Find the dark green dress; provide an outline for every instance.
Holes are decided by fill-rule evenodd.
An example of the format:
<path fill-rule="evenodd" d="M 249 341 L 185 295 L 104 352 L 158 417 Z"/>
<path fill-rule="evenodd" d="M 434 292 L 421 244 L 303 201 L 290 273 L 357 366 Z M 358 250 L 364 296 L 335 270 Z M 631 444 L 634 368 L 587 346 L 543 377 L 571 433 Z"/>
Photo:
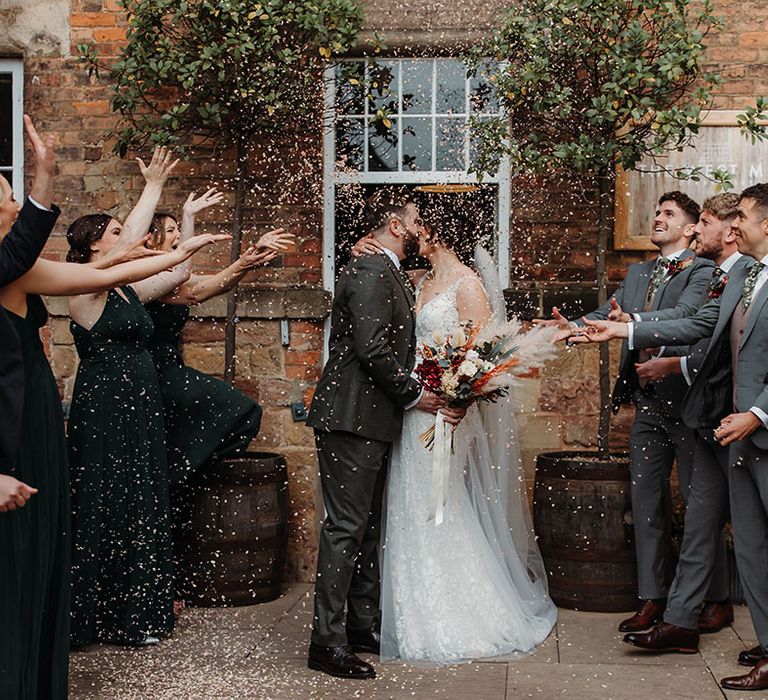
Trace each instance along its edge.
<path fill-rule="evenodd" d="M 7 313 L 19 337 L 24 361 L 25 389 L 18 457 L 14 468 L 7 473 L 39 490 L 22 509 L 0 514 L 0 697 L 4 700 L 67 698 L 69 637 L 70 586 L 70 534 L 69 475 L 60 395 L 39 336 L 39 329 L 47 322 L 47 311 L 39 296 L 27 296 L 27 317 L 22 318 L 9 311 Z"/>
<path fill-rule="evenodd" d="M 205 465 L 245 450 L 252 439 L 258 433 L 262 410 L 256 402 L 227 383 L 193 369 L 184 364 L 180 348 L 180 334 L 189 316 L 189 306 L 152 302 L 146 306 L 154 322 L 155 331 L 149 346 L 157 369 L 165 413 L 168 460 L 172 486 L 183 484 L 189 476 Z"/>
<path fill-rule="evenodd" d="M 131 287 L 123 287 L 127 300 L 110 290 L 103 313 L 90 331 L 73 322 L 71 326 L 80 359 L 73 395 L 68 435 L 73 482 L 73 562 L 72 645 L 78 646 L 97 641 L 128 645 L 140 643 L 148 636 L 166 636 L 173 628 L 173 583 L 168 479 L 162 403 L 155 368 L 146 346 L 153 332 L 152 320 Z"/>

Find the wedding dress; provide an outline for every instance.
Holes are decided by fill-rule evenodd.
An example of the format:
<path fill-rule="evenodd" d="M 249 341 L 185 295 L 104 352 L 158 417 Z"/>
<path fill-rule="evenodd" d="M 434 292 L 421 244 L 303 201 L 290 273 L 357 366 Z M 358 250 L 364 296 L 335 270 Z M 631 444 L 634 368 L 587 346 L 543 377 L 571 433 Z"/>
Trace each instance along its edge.
<path fill-rule="evenodd" d="M 510 402 L 505 399 L 497 404 L 472 405 L 455 432 L 444 518 L 438 526 L 430 517 L 429 508 L 433 456 L 418 437 L 434 422 L 434 415 L 414 409 L 406 412 L 400 440 L 393 445 L 388 481 L 382 577 L 382 660 L 397 659 L 445 664 L 492 656 L 526 655 L 547 637 L 556 620 L 556 609 L 548 595 L 544 568 L 533 535 Z M 460 280 L 424 305 L 416 319 L 417 344 L 455 331 L 459 324 L 456 295 Z"/>

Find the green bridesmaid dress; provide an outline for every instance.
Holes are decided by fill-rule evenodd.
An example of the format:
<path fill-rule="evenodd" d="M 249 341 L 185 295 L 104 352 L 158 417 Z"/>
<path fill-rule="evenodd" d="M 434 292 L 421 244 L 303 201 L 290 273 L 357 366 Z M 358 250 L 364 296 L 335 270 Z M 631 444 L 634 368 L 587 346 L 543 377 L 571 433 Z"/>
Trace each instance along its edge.
<path fill-rule="evenodd" d="M 152 302 L 146 306 L 154 322 L 155 331 L 149 346 L 158 374 L 165 415 L 169 470 L 173 487 L 183 484 L 190 475 L 216 460 L 244 451 L 258 432 L 262 413 L 260 406 L 250 398 L 227 383 L 184 365 L 180 348 L 180 334 L 189 317 L 189 306 Z"/>
<path fill-rule="evenodd" d="M 126 645 L 142 644 L 147 638 L 167 635 L 173 628 L 173 584 L 169 490 L 162 402 L 154 364 L 146 346 L 154 331 L 151 318 L 131 287 L 122 287 L 124 297 L 114 290 L 109 291 L 102 315 L 89 331 L 73 322 L 71 326 L 80 360 L 71 406 L 68 436 L 73 483 L 73 546 L 72 645 L 79 646 L 97 641 Z"/>
<path fill-rule="evenodd" d="M 39 296 L 28 296 L 26 318 L 6 311 L 19 337 L 24 362 L 25 390 L 17 461 L 10 475 L 39 490 L 24 507 L 12 512 L 0 513 L 0 697 L 4 700 L 55 700 L 67 698 L 70 610 L 70 537 L 69 474 L 60 395 L 39 336 L 39 330 L 47 322 L 47 311 Z"/>

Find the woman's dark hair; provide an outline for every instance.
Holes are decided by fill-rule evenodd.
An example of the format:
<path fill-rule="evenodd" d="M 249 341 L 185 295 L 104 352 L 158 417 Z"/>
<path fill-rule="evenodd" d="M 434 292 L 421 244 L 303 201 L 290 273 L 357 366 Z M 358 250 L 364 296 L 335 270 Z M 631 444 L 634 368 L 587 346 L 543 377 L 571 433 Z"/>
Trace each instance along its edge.
<path fill-rule="evenodd" d="M 70 224 L 66 236 L 70 247 L 66 257 L 67 262 L 86 263 L 90 261 L 92 253 L 91 248 L 92 243 L 101 240 L 109 224 L 113 217 L 106 214 L 91 214 L 80 217 Z"/>
<path fill-rule="evenodd" d="M 432 193 L 418 193 L 416 200 L 420 216 L 429 233 L 428 241 L 437 241 L 454 252 L 462 263 L 474 268 L 474 251 L 477 244 L 486 245 L 491 241 L 486 240 L 488 232 L 482 229 L 488 228 L 478 221 L 479 208 L 476 202 L 465 193 Z"/>
<path fill-rule="evenodd" d="M 165 220 L 170 218 L 171 219 L 178 224 L 178 220 L 173 213 L 160 211 L 155 213 L 149 228 L 149 233 L 151 236 L 150 247 L 154 249 L 159 249 L 165 241 L 166 234 L 165 231 Z"/>

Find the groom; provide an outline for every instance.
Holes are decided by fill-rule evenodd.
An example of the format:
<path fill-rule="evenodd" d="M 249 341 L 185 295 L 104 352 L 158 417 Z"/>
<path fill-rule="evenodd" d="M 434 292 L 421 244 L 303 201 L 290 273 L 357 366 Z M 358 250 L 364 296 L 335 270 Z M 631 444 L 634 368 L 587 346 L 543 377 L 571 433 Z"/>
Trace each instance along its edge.
<path fill-rule="evenodd" d="M 374 668 L 353 652 L 379 653 L 379 569 L 378 554 L 383 491 L 390 446 L 400 435 L 404 410 L 414 407 L 435 413 L 441 406 L 439 398 L 423 389 L 411 373 L 416 360 L 414 290 L 400 263 L 404 258 L 417 254 L 422 225 L 416 205 L 401 192 L 387 189 L 378 191 L 366 202 L 368 230 L 384 249 L 381 254 L 356 257 L 340 272 L 332 310 L 329 356 L 311 404 L 307 424 L 314 427 L 322 490 L 327 515 L 320 536 L 315 594 L 314 620 L 308 662 L 309 668 L 344 678 L 374 678 Z"/>

